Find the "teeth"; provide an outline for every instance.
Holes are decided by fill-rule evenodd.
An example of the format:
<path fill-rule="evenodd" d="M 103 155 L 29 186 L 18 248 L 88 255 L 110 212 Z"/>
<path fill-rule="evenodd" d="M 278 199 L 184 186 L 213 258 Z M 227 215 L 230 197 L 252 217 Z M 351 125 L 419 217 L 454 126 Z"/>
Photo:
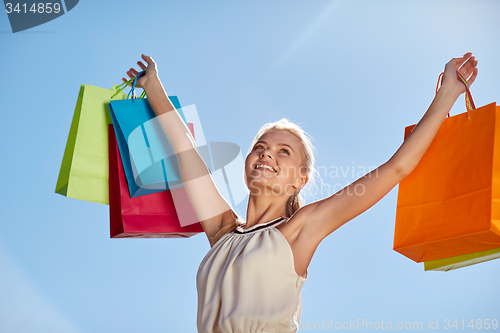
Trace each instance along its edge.
<path fill-rule="evenodd" d="M 267 165 L 260 164 L 256 166 L 256 170 L 258 168 L 265 168 L 270 170 L 274 172 L 275 172 L 273 168 Z"/>

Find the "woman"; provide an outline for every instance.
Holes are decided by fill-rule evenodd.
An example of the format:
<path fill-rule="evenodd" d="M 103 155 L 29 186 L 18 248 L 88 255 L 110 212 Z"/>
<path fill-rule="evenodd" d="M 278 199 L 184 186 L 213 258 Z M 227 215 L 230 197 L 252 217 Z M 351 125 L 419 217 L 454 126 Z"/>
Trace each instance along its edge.
<path fill-rule="evenodd" d="M 455 101 L 466 89 L 457 77 L 457 71 L 472 85 L 477 75 L 477 62 L 470 52 L 461 57 L 453 59 L 446 64 L 442 84 L 428 110 L 395 154 L 385 163 L 333 195 L 303 206 L 300 191 L 315 176 L 313 148 L 305 132 L 298 126 L 285 119 L 263 126 L 252 143 L 245 162 L 245 181 L 250 191 L 246 222 L 241 219 L 220 194 L 196 148 L 194 139 L 167 96 L 158 77 L 155 63 L 152 58 L 142 55 L 148 66 L 139 60 L 138 64 L 145 74 L 138 79 L 137 86 L 143 88 L 176 154 L 183 183 L 196 213 L 212 247 L 201 263 L 197 274 L 198 306 L 197 328 L 199 332 L 247 333 L 252 332 L 297 332 L 301 313 L 301 289 L 307 278 L 307 268 L 319 243 L 328 235 L 375 204 L 417 166 Z M 131 79 L 139 72 L 132 68 L 126 73 Z"/>

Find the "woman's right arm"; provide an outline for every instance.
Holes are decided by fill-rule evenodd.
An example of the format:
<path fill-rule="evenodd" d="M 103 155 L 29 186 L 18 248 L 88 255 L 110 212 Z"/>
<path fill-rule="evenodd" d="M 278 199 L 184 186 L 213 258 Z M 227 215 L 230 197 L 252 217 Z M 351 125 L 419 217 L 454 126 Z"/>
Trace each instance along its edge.
<path fill-rule="evenodd" d="M 144 88 L 149 102 L 159 122 L 163 129 L 176 156 L 179 169 L 184 188 L 209 240 L 211 247 L 214 243 L 213 239 L 216 233 L 225 225 L 235 221 L 231 207 L 219 192 L 204 161 L 197 151 L 195 141 L 191 133 L 167 95 L 157 74 L 156 65 L 152 58 L 143 55 L 143 59 L 149 64 L 145 66 L 142 62 L 138 62 L 139 66 L 147 72 L 138 79 L 136 86 Z M 132 78 L 139 73 L 133 68 L 126 73 Z"/>

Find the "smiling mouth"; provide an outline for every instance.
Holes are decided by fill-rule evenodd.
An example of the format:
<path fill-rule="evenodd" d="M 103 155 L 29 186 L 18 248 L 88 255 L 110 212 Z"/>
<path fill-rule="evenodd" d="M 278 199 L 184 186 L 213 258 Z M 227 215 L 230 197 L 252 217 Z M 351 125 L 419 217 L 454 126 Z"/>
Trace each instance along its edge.
<path fill-rule="evenodd" d="M 253 168 L 256 169 L 261 169 L 269 171 L 275 173 L 277 173 L 277 171 L 273 168 L 267 165 L 262 164 L 258 164 Z"/>

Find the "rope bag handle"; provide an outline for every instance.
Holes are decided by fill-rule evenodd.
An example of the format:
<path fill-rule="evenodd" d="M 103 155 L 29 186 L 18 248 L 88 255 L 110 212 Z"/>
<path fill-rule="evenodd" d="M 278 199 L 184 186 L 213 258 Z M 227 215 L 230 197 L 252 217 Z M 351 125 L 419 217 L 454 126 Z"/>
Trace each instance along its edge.
<path fill-rule="evenodd" d="M 470 119 L 470 117 L 469 112 L 476 109 L 476 107 L 473 100 L 472 95 L 469 89 L 469 84 L 468 86 L 467 82 L 463 76 L 457 71 L 456 71 L 458 79 L 460 80 L 462 84 L 464 84 L 466 90 L 465 95 L 465 102 L 466 106 L 467 118 Z M 437 84 L 436 87 L 436 94 L 442 84 L 442 83 L 444 72 L 441 72 L 438 78 Z M 447 117 L 450 117 L 450 113 L 448 113 Z"/>

